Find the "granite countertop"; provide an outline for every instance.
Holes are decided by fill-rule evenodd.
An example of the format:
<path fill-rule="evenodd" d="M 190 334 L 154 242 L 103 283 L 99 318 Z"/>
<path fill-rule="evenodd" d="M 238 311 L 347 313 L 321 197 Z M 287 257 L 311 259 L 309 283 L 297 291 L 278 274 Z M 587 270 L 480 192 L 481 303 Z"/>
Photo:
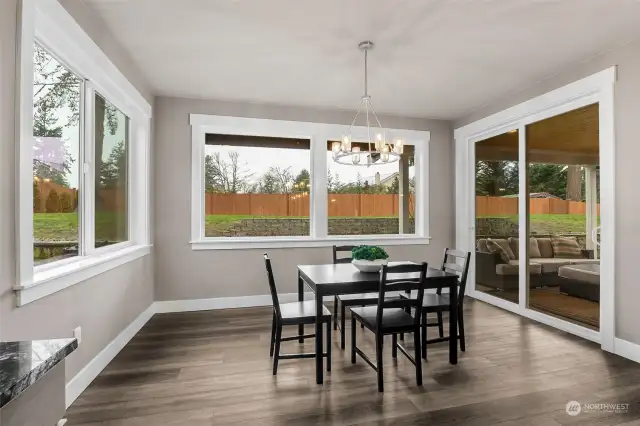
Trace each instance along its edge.
<path fill-rule="evenodd" d="M 11 342 L 0 342 L 0 408 L 15 398 L 76 349 L 79 344 L 75 338 Z"/>

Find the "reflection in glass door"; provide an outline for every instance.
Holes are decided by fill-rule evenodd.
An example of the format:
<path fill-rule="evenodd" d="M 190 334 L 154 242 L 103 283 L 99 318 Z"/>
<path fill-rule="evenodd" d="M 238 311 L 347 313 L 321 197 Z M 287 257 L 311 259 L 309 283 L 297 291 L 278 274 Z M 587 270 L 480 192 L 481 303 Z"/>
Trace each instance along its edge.
<path fill-rule="evenodd" d="M 598 186 L 599 164 L 599 153 L 598 104 L 593 104 L 530 124 L 526 126 L 527 192 L 527 216 L 529 239 L 527 254 L 529 262 L 528 308 L 597 330 L 599 326 L 600 266 L 597 254 L 599 215 L 599 193 Z"/>
<path fill-rule="evenodd" d="M 517 248 L 512 242 L 517 241 L 519 232 L 518 205 L 519 177 L 518 163 L 519 155 L 519 131 L 515 129 L 475 143 L 475 242 L 476 246 L 475 267 L 475 290 L 516 303 L 519 303 L 519 262 Z"/>

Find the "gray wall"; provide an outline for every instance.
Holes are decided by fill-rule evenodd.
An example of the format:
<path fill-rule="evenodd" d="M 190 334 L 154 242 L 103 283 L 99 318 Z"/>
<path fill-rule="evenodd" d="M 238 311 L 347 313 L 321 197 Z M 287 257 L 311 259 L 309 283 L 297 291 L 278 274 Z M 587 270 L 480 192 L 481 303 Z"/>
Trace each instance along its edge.
<path fill-rule="evenodd" d="M 350 124 L 354 111 L 333 111 L 288 107 L 161 97 L 157 97 L 154 110 L 155 130 L 154 168 L 162 172 L 155 177 L 155 220 L 154 227 L 156 262 L 156 300 L 175 300 L 269 294 L 261 253 L 265 250 L 226 250 L 192 251 L 189 243 L 190 235 L 191 135 L 188 114 L 195 113 L 345 124 Z M 389 127 L 431 131 L 430 156 L 430 220 L 432 241 L 430 245 L 418 246 L 389 247 L 391 258 L 441 263 L 440 253 L 445 246 L 449 246 L 454 242 L 452 160 L 451 128 L 449 122 L 393 117 L 381 117 L 383 124 Z M 270 249 L 280 293 L 296 292 L 296 264 L 331 262 L 330 248 Z"/>
<path fill-rule="evenodd" d="M 77 351 L 68 358 L 66 376 L 68 381 L 154 301 L 153 275 L 153 258 L 149 255 L 17 309 L 12 288 L 16 283 L 15 218 L 15 154 L 17 135 L 14 128 L 15 106 L 16 9 L 18 0 L 0 0 L 0 183 L 0 241 L 0 335 L 3 340 L 19 340 L 71 336 L 74 328 L 81 325 L 83 333 L 83 342 Z M 81 13 L 78 20 L 110 56 L 112 60 L 149 100 L 151 95 L 147 85 L 140 83 L 139 76 L 124 52 L 111 41 L 101 21 L 91 18 L 80 1 L 63 0 L 64 6 L 71 6 L 71 14 Z"/>
<path fill-rule="evenodd" d="M 616 277 L 615 287 L 616 319 L 616 336 L 640 345 L 640 312 L 637 307 L 637 302 L 640 298 L 640 287 L 638 283 L 637 256 L 639 252 L 640 226 L 637 216 L 640 206 L 637 185 L 640 180 L 640 168 L 637 163 L 640 156 L 640 147 L 638 138 L 640 114 L 640 41 L 636 41 L 575 66 L 509 97 L 494 103 L 454 123 L 454 129 L 459 127 L 592 74 L 614 65 L 618 65 L 618 77 L 615 87 L 615 120 L 616 142 L 615 150 L 616 168 L 615 174 L 616 186 L 616 229 L 615 233 L 616 247 L 615 261 Z"/>

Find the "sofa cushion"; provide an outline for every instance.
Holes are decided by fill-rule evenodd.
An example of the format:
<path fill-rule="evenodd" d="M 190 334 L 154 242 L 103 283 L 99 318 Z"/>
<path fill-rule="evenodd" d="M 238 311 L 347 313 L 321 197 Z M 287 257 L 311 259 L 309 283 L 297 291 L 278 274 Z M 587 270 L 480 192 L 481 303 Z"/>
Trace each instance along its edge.
<path fill-rule="evenodd" d="M 570 258 L 583 258 L 582 252 L 580 246 L 577 241 L 575 237 L 552 237 L 551 241 L 553 249 L 553 257 L 558 258 L 563 258 L 565 259 Z"/>
<path fill-rule="evenodd" d="M 515 276 L 519 275 L 519 260 L 512 260 L 506 264 L 496 264 L 496 274 L 503 276 Z M 529 268 L 529 275 L 540 275 L 542 272 L 541 265 L 530 261 Z"/>
<path fill-rule="evenodd" d="M 541 258 L 552 258 L 554 257 L 553 248 L 550 238 L 536 238 Z"/>
<path fill-rule="evenodd" d="M 572 259 L 550 258 L 537 258 L 536 263 L 542 264 L 542 273 L 544 274 L 553 273 L 557 273 L 559 267 L 572 264 Z"/>
<path fill-rule="evenodd" d="M 600 264 L 600 259 L 577 259 L 569 261 L 571 262 L 569 263 L 573 265 L 584 264 Z"/>
<path fill-rule="evenodd" d="M 570 265 L 559 268 L 558 275 L 564 278 L 588 283 L 598 285 L 600 284 L 600 265 L 594 264 L 585 264 L 581 265 Z"/>
<path fill-rule="evenodd" d="M 529 238 L 529 258 L 540 258 L 541 256 L 537 240 L 536 238 Z M 509 237 L 509 243 L 512 250 L 514 254 L 516 259 L 520 259 L 519 252 L 519 238 Z"/>
<path fill-rule="evenodd" d="M 511 260 L 515 260 L 515 256 L 509 245 L 508 241 L 505 239 L 487 239 L 487 247 L 490 253 L 499 253 L 501 258 L 503 262 L 507 263 Z"/>
<path fill-rule="evenodd" d="M 476 249 L 478 252 L 489 253 L 489 251 L 487 247 L 487 240 L 485 239 L 479 239 L 477 242 Z"/>

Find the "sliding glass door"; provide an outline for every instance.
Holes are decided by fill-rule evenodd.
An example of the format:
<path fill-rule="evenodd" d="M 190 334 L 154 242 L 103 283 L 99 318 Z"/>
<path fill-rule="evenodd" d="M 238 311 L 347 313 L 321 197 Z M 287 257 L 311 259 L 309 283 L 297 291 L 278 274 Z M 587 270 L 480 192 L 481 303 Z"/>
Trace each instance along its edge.
<path fill-rule="evenodd" d="M 598 257 L 599 231 L 599 109 L 596 103 L 513 128 L 473 142 L 473 184 L 475 265 L 474 274 L 474 291 L 481 293 L 498 304 L 527 310 L 546 317 L 593 330 L 599 330 L 600 264 Z"/>
<path fill-rule="evenodd" d="M 527 178 L 525 187 L 528 239 L 527 254 L 529 273 L 529 284 L 527 292 L 527 305 L 530 309 L 594 330 L 599 330 L 600 264 L 597 253 L 599 216 L 599 191 L 598 187 L 599 159 L 598 104 L 593 104 L 526 125 L 525 137 Z"/>

